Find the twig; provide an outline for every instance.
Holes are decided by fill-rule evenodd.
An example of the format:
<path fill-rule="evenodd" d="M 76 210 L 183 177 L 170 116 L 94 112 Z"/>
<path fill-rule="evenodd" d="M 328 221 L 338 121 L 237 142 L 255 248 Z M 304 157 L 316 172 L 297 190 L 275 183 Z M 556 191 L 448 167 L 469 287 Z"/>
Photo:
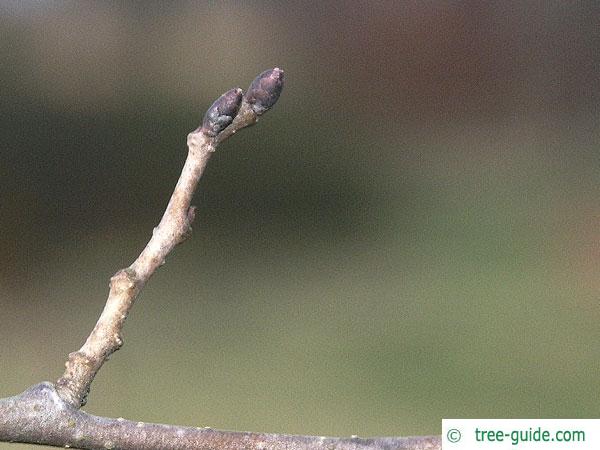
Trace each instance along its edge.
<path fill-rule="evenodd" d="M 283 83 L 283 71 L 276 68 L 259 74 L 244 97 L 240 88 L 233 89 L 222 95 L 208 110 L 200 127 L 187 136 L 188 155 L 180 176 L 165 212 L 158 226 L 154 229 L 152 237 L 138 258 L 127 268 L 120 270 L 111 278 L 109 295 L 104 309 L 93 330 L 82 347 L 69 355 L 64 374 L 55 384 L 59 395 L 76 408 L 85 405 L 91 384 L 95 376 L 108 357 L 123 345 L 121 332 L 128 314 L 142 288 L 157 268 L 163 264 L 167 256 L 175 246 L 183 241 L 190 233 L 195 214 L 195 208 L 191 206 L 191 201 L 199 180 L 210 157 L 220 142 L 240 129 L 255 123 L 258 117 L 270 109 L 278 99 Z"/>
<path fill-rule="evenodd" d="M 84 406 L 92 382 L 96 374 L 108 357 L 122 346 L 121 332 L 128 314 L 142 288 L 153 273 L 163 262 L 172 249 L 189 234 L 194 216 L 194 209 L 190 204 L 197 183 L 215 147 L 214 140 L 201 133 L 195 132 L 188 136 L 189 152 L 180 177 L 161 222 L 154 230 L 152 237 L 138 258 L 127 268 L 120 270 L 111 278 L 109 295 L 104 309 L 93 330 L 80 350 L 69 355 L 65 372 L 56 384 L 58 394 L 74 407 Z"/>
<path fill-rule="evenodd" d="M 111 278 L 109 294 L 105 307 L 94 328 L 82 347 L 69 355 L 64 374 L 55 384 L 45 382 L 31 387 L 20 395 L 0 400 L 0 441 L 18 442 L 87 449 L 245 449 L 338 449 L 419 449 L 441 448 L 440 437 L 390 438 L 332 438 L 219 431 L 210 429 L 151 424 L 93 416 L 79 409 L 85 405 L 91 384 L 103 364 L 123 343 L 121 332 L 128 314 L 144 285 L 176 245 L 184 241 L 190 233 L 195 214 L 191 201 L 198 182 L 210 157 L 219 143 L 239 130 L 253 124 L 276 103 L 283 85 L 283 71 L 276 68 L 264 72 L 255 79 L 244 96 L 240 88 L 230 90 L 217 99 L 208 110 L 200 127 L 188 135 L 188 155 L 181 174 L 164 214 L 147 245 L 136 260 L 128 267 L 119 271 Z"/>

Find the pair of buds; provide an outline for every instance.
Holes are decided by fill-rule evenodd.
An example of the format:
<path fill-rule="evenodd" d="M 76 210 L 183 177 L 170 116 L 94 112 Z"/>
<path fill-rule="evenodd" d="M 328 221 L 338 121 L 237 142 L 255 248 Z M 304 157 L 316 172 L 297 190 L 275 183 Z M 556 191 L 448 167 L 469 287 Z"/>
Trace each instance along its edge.
<path fill-rule="evenodd" d="M 283 87 L 283 71 L 277 67 L 263 72 L 256 77 L 245 94 L 240 88 L 231 89 L 218 98 L 207 111 L 199 131 L 212 138 L 216 138 L 219 134 L 232 124 L 238 115 L 242 116 L 234 132 L 238 129 L 255 123 L 259 116 L 265 113 L 277 102 Z"/>

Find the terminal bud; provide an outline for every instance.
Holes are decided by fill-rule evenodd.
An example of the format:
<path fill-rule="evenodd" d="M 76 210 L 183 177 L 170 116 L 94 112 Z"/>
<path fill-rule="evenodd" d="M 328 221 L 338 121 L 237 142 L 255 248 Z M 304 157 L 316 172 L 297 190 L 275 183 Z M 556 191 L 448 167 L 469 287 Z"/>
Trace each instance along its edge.
<path fill-rule="evenodd" d="M 278 68 L 274 68 L 263 72 L 254 79 L 249 88 L 245 96 L 247 102 L 256 115 L 260 116 L 270 109 L 277 101 L 283 88 L 284 71 Z"/>

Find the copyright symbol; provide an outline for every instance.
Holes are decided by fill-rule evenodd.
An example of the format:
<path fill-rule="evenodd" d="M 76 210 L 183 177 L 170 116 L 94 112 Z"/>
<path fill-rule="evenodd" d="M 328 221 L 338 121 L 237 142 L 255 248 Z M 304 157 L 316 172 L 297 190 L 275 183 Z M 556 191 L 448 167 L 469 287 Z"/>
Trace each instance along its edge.
<path fill-rule="evenodd" d="M 447 433 L 447 438 L 449 442 L 454 443 L 458 442 L 461 438 L 461 434 L 459 430 L 457 429 L 449 429 Z"/>

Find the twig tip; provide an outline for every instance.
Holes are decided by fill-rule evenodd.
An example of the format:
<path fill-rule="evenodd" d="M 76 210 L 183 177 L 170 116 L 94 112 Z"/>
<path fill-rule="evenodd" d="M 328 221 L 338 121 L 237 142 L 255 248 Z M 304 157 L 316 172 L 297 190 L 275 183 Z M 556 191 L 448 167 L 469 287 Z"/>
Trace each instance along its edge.
<path fill-rule="evenodd" d="M 275 68 L 264 71 L 255 78 L 251 84 L 246 94 L 246 100 L 256 115 L 260 116 L 270 109 L 277 101 L 283 88 L 284 76 L 284 71 L 276 66 Z"/>

